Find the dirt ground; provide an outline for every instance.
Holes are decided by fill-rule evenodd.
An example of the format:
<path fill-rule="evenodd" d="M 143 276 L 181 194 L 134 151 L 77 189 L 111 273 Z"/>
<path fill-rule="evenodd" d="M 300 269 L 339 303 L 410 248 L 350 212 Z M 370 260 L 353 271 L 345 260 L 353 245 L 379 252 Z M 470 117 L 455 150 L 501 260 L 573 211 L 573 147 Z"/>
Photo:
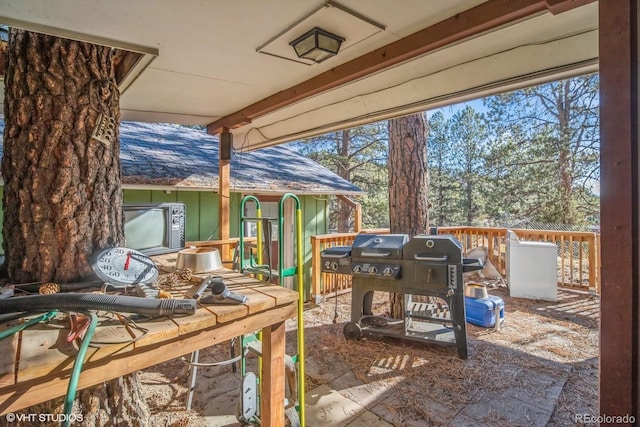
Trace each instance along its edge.
<path fill-rule="evenodd" d="M 394 426 L 452 425 L 453 415 L 462 413 L 474 416 L 473 411 L 483 407 L 481 425 L 541 425 L 534 421 L 537 410 L 546 415 L 546 425 L 555 426 L 581 425 L 574 420 L 577 414 L 597 415 L 598 411 L 598 329 L 599 298 L 583 292 L 560 290 L 558 303 L 509 298 L 507 289 L 498 283 L 488 283 L 489 293 L 505 300 L 505 321 L 499 330 L 478 327 L 468 324 L 468 360 L 459 359 L 454 348 L 394 339 L 365 339 L 357 342 L 345 340 L 341 330 L 350 317 L 351 293 L 328 298 L 322 304 L 305 309 L 306 389 L 311 391 L 325 385 L 334 386 L 336 375 L 350 370 L 359 383 L 373 385 L 384 392 L 367 406 L 375 410 L 379 418 Z M 152 426 L 191 426 L 208 425 L 204 415 L 211 412 L 212 401 L 218 396 L 239 394 L 240 382 L 229 366 L 200 369 L 192 410 L 185 411 L 187 391 L 187 365 L 178 359 L 140 372 L 144 392 L 153 414 Z M 517 402 L 529 402 L 534 409 L 531 420 L 509 417 L 509 405 L 495 403 L 506 395 L 514 395 Z M 222 344 L 201 351 L 201 362 L 228 359 L 230 345 Z M 376 293 L 373 313 L 383 313 L 387 310 L 386 295 Z M 295 320 L 287 324 L 287 347 L 295 353 Z"/>

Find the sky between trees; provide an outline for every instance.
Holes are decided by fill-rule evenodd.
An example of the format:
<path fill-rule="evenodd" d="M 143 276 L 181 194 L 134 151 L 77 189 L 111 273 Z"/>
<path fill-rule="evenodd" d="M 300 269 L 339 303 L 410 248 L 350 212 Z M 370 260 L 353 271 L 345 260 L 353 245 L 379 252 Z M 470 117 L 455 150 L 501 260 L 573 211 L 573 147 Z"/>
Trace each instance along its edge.
<path fill-rule="evenodd" d="M 442 226 L 468 225 L 485 226 L 525 227 L 527 223 L 557 224 L 566 229 L 585 229 L 599 224 L 599 147 L 598 74 L 589 74 L 426 112 L 427 119 L 430 219 L 431 225 Z M 293 144 L 296 149 L 362 188 L 368 194 L 359 200 L 363 206 L 363 226 L 368 227 L 387 227 L 389 222 L 388 201 L 388 139 L 386 122 L 380 122 L 316 137 Z M 348 217 L 334 201 L 332 229 L 341 231 L 350 226 Z"/>

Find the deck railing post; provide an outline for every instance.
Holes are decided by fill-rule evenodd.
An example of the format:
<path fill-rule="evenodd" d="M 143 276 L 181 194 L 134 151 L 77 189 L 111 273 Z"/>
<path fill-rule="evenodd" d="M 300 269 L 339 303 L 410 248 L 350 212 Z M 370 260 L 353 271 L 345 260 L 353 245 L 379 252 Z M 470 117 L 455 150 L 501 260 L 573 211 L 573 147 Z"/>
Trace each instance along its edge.
<path fill-rule="evenodd" d="M 598 293 L 599 289 L 597 277 L 597 252 L 599 252 L 599 249 L 596 243 L 597 238 L 596 234 L 588 240 L 589 253 L 588 251 L 589 275 L 589 289 L 590 293 Z"/>
<path fill-rule="evenodd" d="M 321 302 L 323 296 L 321 286 L 321 246 L 317 236 L 311 236 L 312 256 L 312 275 L 311 273 L 312 281 L 312 293 L 311 297 L 313 302 L 314 300 L 317 304 Z"/>

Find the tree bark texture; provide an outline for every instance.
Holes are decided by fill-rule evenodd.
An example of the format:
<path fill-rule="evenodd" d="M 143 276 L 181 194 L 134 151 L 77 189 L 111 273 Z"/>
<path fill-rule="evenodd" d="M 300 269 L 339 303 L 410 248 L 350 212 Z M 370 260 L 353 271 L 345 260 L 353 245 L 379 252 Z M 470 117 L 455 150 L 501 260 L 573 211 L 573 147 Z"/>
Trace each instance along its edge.
<path fill-rule="evenodd" d="M 349 129 L 341 131 L 341 140 L 339 144 L 339 158 L 341 162 L 338 172 L 339 176 L 351 182 L 351 168 L 349 156 L 350 156 L 350 144 L 351 138 Z M 340 201 L 337 220 L 338 233 L 346 233 L 350 231 L 351 206 L 349 206 L 345 201 Z"/>
<path fill-rule="evenodd" d="M 575 224 L 577 221 L 577 215 L 574 197 L 573 183 L 574 159 L 571 152 L 571 129 L 570 125 L 571 117 L 571 110 L 576 108 L 572 103 L 572 98 L 570 80 L 566 80 L 561 86 L 561 91 L 557 98 L 556 103 L 560 137 L 558 143 L 558 163 L 560 202 L 561 210 L 559 216 L 562 224 Z"/>
<path fill-rule="evenodd" d="M 114 78 L 111 48 L 12 29 L 6 55 L 4 155 L 2 161 L 2 174 L 4 181 L 4 206 L 3 243 L 9 280 L 14 283 L 53 281 L 63 283 L 77 281 L 90 274 L 89 257 L 95 249 L 124 243 L 121 207 L 122 203 L 118 129 L 120 117 L 119 94 Z M 101 113 L 115 120 L 113 143 L 104 143 L 92 138 L 91 134 Z"/>
<path fill-rule="evenodd" d="M 137 371 L 131 375 L 127 375 L 87 390 L 82 390 L 73 405 L 72 414 L 83 416 L 82 426 L 108 427 L 145 427 L 150 425 L 151 414 L 142 391 L 142 386 Z M 27 409 L 19 412 L 26 414 L 63 414 L 64 398 L 58 398 L 32 408 Z M 15 421 L 6 427 L 33 427 L 33 421 Z M 38 427 L 60 427 L 60 422 L 44 422 L 38 424 Z M 1 421 L 0 426 L 4 426 Z M 71 425 L 81 425 L 72 423 Z"/>
<path fill-rule="evenodd" d="M 426 234 L 429 228 L 428 203 L 427 131 L 427 126 L 423 113 L 393 119 L 388 121 L 389 147 L 388 167 L 389 171 L 389 200 L 390 232 L 394 234 L 399 233 L 414 236 L 418 234 Z M 390 300 L 391 317 L 396 318 L 403 318 L 403 299 L 401 294 L 391 294 Z"/>
<path fill-rule="evenodd" d="M 63 283 L 78 281 L 91 274 L 90 257 L 95 249 L 124 244 L 118 127 L 120 119 L 119 95 L 114 76 L 111 48 L 12 29 L 10 34 L 6 57 L 4 154 L 1 165 L 4 182 L 3 207 L 4 211 L 3 244 L 9 281 L 15 283 L 51 281 Z M 135 374 L 118 378 L 94 388 L 80 391 L 74 406 L 74 414 L 83 413 L 85 425 L 105 426 L 148 425 L 149 411 L 141 392 L 140 382 Z M 113 120 L 113 138 L 99 140 L 91 137 L 100 116 Z M 24 411 L 28 413 L 53 413 L 61 410 L 62 404 L 57 400 Z"/>

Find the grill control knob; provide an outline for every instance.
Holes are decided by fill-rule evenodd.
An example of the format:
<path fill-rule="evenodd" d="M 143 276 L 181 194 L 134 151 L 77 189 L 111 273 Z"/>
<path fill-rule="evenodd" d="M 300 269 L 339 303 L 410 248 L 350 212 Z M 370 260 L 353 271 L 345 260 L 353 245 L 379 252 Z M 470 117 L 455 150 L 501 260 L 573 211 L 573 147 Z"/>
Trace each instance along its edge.
<path fill-rule="evenodd" d="M 332 269 L 330 270 L 336 271 L 338 268 L 338 263 L 334 261 L 333 263 L 332 261 L 330 268 Z"/>
<path fill-rule="evenodd" d="M 391 276 L 393 272 L 393 269 L 390 267 L 386 267 L 383 271 L 383 275 L 386 276 Z"/>
<path fill-rule="evenodd" d="M 355 267 L 354 265 L 353 272 L 356 273 L 360 273 L 362 270 L 362 266 L 358 265 L 356 265 Z"/>
<path fill-rule="evenodd" d="M 378 270 L 377 269 L 375 266 L 370 266 L 372 267 L 369 267 L 367 271 L 368 271 L 368 273 L 372 275 L 376 274 Z"/>

